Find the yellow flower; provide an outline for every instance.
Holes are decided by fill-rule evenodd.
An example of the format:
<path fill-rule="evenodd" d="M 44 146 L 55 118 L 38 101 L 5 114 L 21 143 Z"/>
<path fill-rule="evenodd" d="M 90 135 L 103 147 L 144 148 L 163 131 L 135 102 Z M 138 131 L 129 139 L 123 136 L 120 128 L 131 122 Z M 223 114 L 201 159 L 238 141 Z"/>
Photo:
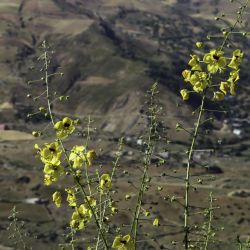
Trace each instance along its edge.
<path fill-rule="evenodd" d="M 229 64 L 228 63 L 228 67 L 233 68 L 235 70 L 237 70 L 239 66 L 241 63 L 243 56 L 244 55 L 242 51 L 238 49 L 237 49 L 233 52 L 233 56 Z"/>
<path fill-rule="evenodd" d="M 189 70 L 184 70 L 182 73 L 182 75 L 184 79 L 184 81 L 189 82 L 190 80 L 191 75 L 191 71 Z"/>
<path fill-rule="evenodd" d="M 183 100 L 185 101 L 189 99 L 189 91 L 186 89 L 182 89 L 180 92 L 181 95 Z"/>
<path fill-rule="evenodd" d="M 239 80 L 240 79 L 239 74 L 239 70 L 234 71 L 230 72 L 230 76 L 227 81 L 231 83 L 231 82 L 235 82 Z"/>
<path fill-rule="evenodd" d="M 150 212 L 146 211 L 144 211 L 144 215 L 147 217 L 149 217 L 150 216 Z"/>
<path fill-rule="evenodd" d="M 159 225 L 159 219 L 157 218 L 155 218 L 153 222 L 153 226 L 154 226 L 158 227 Z"/>
<path fill-rule="evenodd" d="M 107 174 L 103 174 L 101 177 L 99 186 L 102 191 L 108 191 L 111 187 L 111 179 L 109 175 Z"/>
<path fill-rule="evenodd" d="M 203 59 L 205 63 L 209 64 L 207 66 L 208 72 L 212 73 L 213 74 L 217 73 L 218 70 L 220 73 L 224 71 L 227 63 L 226 60 L 227 59 L 223 56 L 224 54 L 224 52 L 219 50 L 212 49 L 209 53 L 205 54 Z"/>
<path fill-rule="evenodd" d="M 92 161 L 96 158 L 96 154 L 94 150 L 89 150 L 91 151 L 86 152 L 86 147 L 84 146 L 74 146 L 71 151 L 69 158 L 70 161 L 73 161 L 73 168 L 77 168 L 82 167 L 83 163 L 86 162 L 87 162 L 89 166 L 92 165 Z"/>
<path fill-rule="evenodd" d="M 54 127 L 56 131 L 57 137 L 58 138 L 60 139 L 64 139 L 68 137 L 68 136 L 74 132 L 75 128 L 74 123 L 70 118 L 66 117 L 61 121 L 57 122 Z"/>
<path fill-rule="evenodd" d="M 97 203 L 97 201 L 93 198 L 89 196 L 87 196 L 87 200 L 88 200 L 91 207 L 95 207 Z"/>
<path fill-rule="evenodd" d="M 188 65 L 192 67 L 191 70 L 203 71 L 202 70 L 200 64 L 199 65 L 200 60 L 198 56 L 196 55 L 191 55 L 191 58 L 189 62 L 188 61 Z"/>
<path fill-rule="evenodd" d="M 54 192 L 52 196 L 53 200 L 53 201 L 57 207 L 58 209 L 61 205 L 62 199 L 61 193 L 57 191 L 55 192 Z"/>
<path fill-rule="evenodd" d="M 33 131 L 32 134 L 34 137 L 38 137 L 41 136 L 42 133 L 39 131 Z"/>
<path fill-rule="evenodd" d="M 58 179 L 58 177 L 63 175 L 64 173 L 64 169 L 62 165 L 61 164 L 60 160 L 56 159 L 52 159 L 52 161 L 45 163 L 44 169 L 43 171 L 46 175 L 50 175 L 53 176 Z"/>
<path fill-rule="evenodd" d="M 41 150 L 41 149 L 38 144 L 34 144 L 34 150 L 35 148 L 38 152 L 39 154 Z"/>
<path fill-rule="evenodd" d="M 78 212 L 81 217 L 87 219 L 85 220 L 90 220 L 92 218 L 92 214 L 91 210 L 86 207 L 87 206 L 83 204 L 79 206 L 78 211 Z"/>
<path fill-rule="evenodd" d="M 131 240 L 131 239 L 130 235 L 126 235 L 124 236 L 118 235 L 120 236 L 116 236 L 113 242 L 112 247 L 112 248 L 120 250 L 132 250 L 134 249 L 133 244 Z"/>
<path fill-rule="evenodd" d="M 116 214 L 118 212 L 118 208 L 117 208 L 113 206 L 112 205 L 111 210 L 112 214 Z"/>
<path fill-rule="evenodd" d="M 49 186 L 54 182 L 57 182 L 58 181 L 58 177 L 54 176 L 48 175 L 45 174 L 44 179 L 44 185 Z"/>
<path fill-rule="evenodd" d="M 72 188 L 66 188 L 65 190 L 67 193 L 67 200 L 69 204 L 69 206 L 75 207 L 76 205 L 76 200 L 77 202 L 76 197 L 74 191 Z"/>
<path fill-rule="evenodd" d="M 92 161 L 96 158 L 96 154 L 94 150 L 90 150 L 89 152 L 88 150 L 86 157 L 89 165 L 91 166 L 92 165 Z"/>
<path fill-rule="evenodd" d="M 71 151 L 69 158 L 69 160 L 73 162 L 73 168 L 77 168 L 82 167 L 83 163 L 86 161 L 85 150 L 86 152 L 86 147 L 84 146 L 74 146 Z"/>
<path fill-rule="evenodd" d="M 219 88 L 224 94 L 225 95 L 226 95 L 228 90 L 229 90 L 230 86 L 228 82 L 221 82 L 220 84 L 220 88 Z"/>
<path fill-rule="evenodd" d="M 60 156 L 61 156 L 62 152 L 59 147 L 59 144 L 56 142 L 53 143 L 47 144 L 46 143 L 44 148 L 38 150 L 38 152 L 40 155 L 41 161 L 46 164 L 46 163 L 53 162 L 59 160 Z M 35 145 L 36 149 L 38 145 Z"/>
<path fill-rule="evenodd" d="M 199 72 L 197 71 L 191 76 L 190 81 L 191 85 L 193 86 L 193 90 L 196 92 L 203 92 L 210 84 L 210 80 L 209 82 L 208 76 L 206 72 Z"/>
<path fill-rule="evenodd" d="M 214 100 L 219 101 L 223 100 L 225 96 L 224 93 L 220 92 L 221 91 L 218 91 L 214 92 L 214 98 L 213 96 Z"/>
<path fill-rule="evenodd" d="M 79 220 L 71 219 L 70 225 L 72 229 L 73 228 L 77 230 L 79 230 L 83 229 L 85 225 L 85 221 L 83 220 Z"/>
<path fill-rule="evenodd" d="M 125 200 L 128 201 L 130 198 L 131 200 L 131 195 L 130 194 L 126 194 L 125 196 Z"/>
<path fill-rule="evenodd" d="M 75 173 L 76 175 L 76 176 L 80 178 L 82 174 L 82 171 L 78 169 L 78 171 L 77 169 Z"/>
<path fill-rule="evenodd" d="M 79 230 L 83 229 L 86 223 L 91 219 L 92 215 L 91 211 L 87 208 L 86 207 L 86 206 L 82 204 L 78 208 L 76 207 L 74 212 L 73 212 L 70 224 L 72 228 Z"/>
<path fill-rule="evenodd" d="M 201 42 L 196 42 L 196 44 L 195 44 L 197 48 L 201 48 L 203 45 L 203 43 Z"/>
<path fill-rule="evenodd" d="M 228 80 L 227 81 L 229 82 L 230 86 L 229 85 L 230 93 L 231 95 L 235 95 L 236 94 L 235 89 L 235 82 L 239 80 L 240 79 L 239 76 L 239 70 L 235 71 L 230 72 L 230 76 Z"/>
<path fill-rule="evenodd" d="M 74 211 L 76 212 L 73 212 L 70 224 L 71 227 L 77 230 L 80 230 L 84 228 L 86 220 L 82 219 L 79 215 L 78 212 Z"/>

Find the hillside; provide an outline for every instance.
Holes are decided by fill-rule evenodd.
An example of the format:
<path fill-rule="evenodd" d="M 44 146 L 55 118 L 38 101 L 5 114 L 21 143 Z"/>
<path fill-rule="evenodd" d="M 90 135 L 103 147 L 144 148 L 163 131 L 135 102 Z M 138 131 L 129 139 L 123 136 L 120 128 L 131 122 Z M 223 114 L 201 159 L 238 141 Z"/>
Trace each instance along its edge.
<path fill-rule="evenodd" d="M 219 30 L 213 18 L 214 14 L 218 14 L 219 9 L 230 11 L 235 8 L 236 4 L 225 4 L 225 1 L 153 1 L 147 0 L 121 1 L 90 1 L 43 0 L 36 1 L 28 0 L 18 1 L 10 1 L 2 1 L 0 5 L 0 18 L 2 22 L 0 29 L 1 40 L 0 49 L 1 65 L 0 69 L 1 85 L 1 103 L 9 104 L 10 110 L 2 109 L 1 116 L 2 122 L 15 123 L 18 118 L 21 123 L 33 104 L 27 101 L 26 95 L 30 90 L 26 87 L 26 82 L 40 76 L 37 71 L 31 71 L 30 67 L 34 65 L 39 54 L 39 47 L 43 39 L 48 39 L 56 53 L 53 60 L 52 71 L 59 69 L 65 74 L 63 78 L 52 81 L 53 88 L 60 93 L 70 96 L 71 100 L 68 105 L 56 105 L 54 111 L 60 114 L 70 113 L 80 117 L 91 114 L 97 122 L 98 126 L 112 132 L 124 132 L 135 127 L 140 118 L 140 111 L 143 107 L 145 91 L 156 81 L 160 83 L 161 95 L 161 102 L 168 115 L 164 119 L 172 128 L 188 107 L 181 111 L 175 107 L 180 100 L 178 92 L 183 83 L 181 72 L 185 67 L 190 54 L 195 50 L 194 44 L 198 40 L 206 40 L 207 34 L 218 34 Z M 234 98 L 234 107 L 243 112 L 248 106 L 247 102 L 238 103 Z M 243 89 L 241 99 L 247 91 Z M 248 75 L 243 75 L 246 80 Z"/>

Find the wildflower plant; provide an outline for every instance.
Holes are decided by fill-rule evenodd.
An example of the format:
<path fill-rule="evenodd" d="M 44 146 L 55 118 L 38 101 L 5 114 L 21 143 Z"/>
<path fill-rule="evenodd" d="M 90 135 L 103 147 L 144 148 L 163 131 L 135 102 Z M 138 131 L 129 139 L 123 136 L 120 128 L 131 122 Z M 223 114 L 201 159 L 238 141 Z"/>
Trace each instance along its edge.
<path fill-rule="evenodd" d="M 195 224 L 194 229 L 192 234 L 197 237 L 197 239 L 193 239 L 189 246 L 189 249 L 202 249 L 207 250 L 212 248 L 215 244 L 216 243 L 220 243 L 220 242 L 216 237 L 217 233 L 223 228 L 217 228 L 213 225 L 214 223 L 214 218 L 215 210 L 220 208 L 219 207 L 214 205 L 214 204 L 216 200 L 213 196 L 212 192 L 210 192 L 209 195 L 209 206 L 202 211 L 196 213 L 202 216 L 203 216 L 203 221 L 202 225 L 196 225 Z"/>
<path fill-rule="evenodd" d="M 148 171 L 151 166 L 152 168 L 152 159 L 155 154 L 156 147 L 158 142 L 163 139 L 162 136 L 162 132 L 164 131 L 164 127 L 162 127 L 160 122 L 159 117 L 161 110 L 157 97 L 159 93 L 158 87 L 158 83 L 154 83 L 148 92 L 147 99 L 147 111 L 146 116 L 148 120 L 148 130 L 143 137 L 144 145 L 143 153 L 144 155 L 143 167 L 138 194 L 136 205 L 131 226 L 130 234 L 129 234 L 132 239 L 134 248 L 136 249 L 138 244 L 138 230 L 139 226 L 142 222 L 141 216 L 143 213 L 146 218 L 151 214 L 143 208 L 143 202 L 144 196 L 148 189 L 149 189 L 149 185 L 151 178 Z M 152 227 L 153 226 L 159 227 L 159 219 L 155 218 L 152 223 Z"/>
<path fill-rule="evenodd" d="M 9 238 L 10 239 L 13 241 L 16 249 L 20 249 L 27 250 L 32 249 L 27 243 L 30 235 L 29 234 L 25 229 L 24 226 L 24 221 L 21 221 L 18 217 L 19 212 L 17 210 L 16 206 L 14 206 L 11 211 L 11 213 L 9 217 L 8 218 L 10 221 L 9 227 L 7 229 L 9 232 L 10 233 Z"/>
<path fill-rule="evenodd" d="M 182 73 L 184 81 L 187 86 L 186 88 L 181 90 L 180 93 L 184 101 L 188 101 L 193 93 L 200 96 L 200 105 L 194 114 L 198 113 L 196 122 L 191 130 L 187 130 L 179 125 L 178 129 L 186 131 L 191 135 L 191 143 L 187 153 L 187 162 L 185 183 L 184 206 L 184 245 L 185 249 L 189 249 L 192 245 L 192 239 L 190 239 L 190 235 L 192 232 L 192 227 L 190 224 L 190 211 L 192 206 L 190 203 L 190 190 L 192 186 L 191 179 L 191 167 L 193 163 L 193 156 L 195 150 L 196 150 L 198 138 L 203 135 L 202 126 L 207 122 L 212 120 L 210 119 L 203 119 L 205 113 L 211 112 L 206 107 L 206 101 L 211 100 L 217 102 L 224 100 L 229 95 L 236 95 L 236 90 L 240 76 L 240 68 L 244 55 L 243 51 L 237 47 L 232 51 L 226 48 L 226 45 L 230 44 L 230 35 L 232 35 L 238 25 L 242 23 L 242 19 L 249 1 L 244 2 L 246 3 L 240 5 L 236 20 L 232 26 L 228 27 L 228 31 L 223 32 L 223 39 L 221 45 L 208 51 L 202 52 L 203 47 L 206 48 L 202 42 L 197 42 L 196 46 L 200 53 L 192 55 L 188 63 L 189 69 L 185 69 Z M 206 241 L 211 240 L 207 238 Z"/>
<path fill-rule="evenodd" d="M 97 168 L 95 177 L 89 175 L 88 169 L 92 166 L 97 156 L 95 150 L 89 148 L 88 144 L 90 139 L 90 119 L 86 130 L 87 132 L 86 142 L 81 145 L 75 145 L 70 149 L 66 149 L 65 142 L 76 131 L 79 121 L 66 117 L 58 120 L 50 105 L 60 98 L 53 96 L 55 99 L 51 100 L 50 87 L 50 77 L 54 74 L 49 74 L 50 52 L 49 47 L 45 41 L 42 45 L 42 55 L 38 58 L 43 61 L 41 72 L 45 72 L 41 80 L 44 84 L 46 88 L 45 95 L 47 102 L 47 107 L 38 108 L 50 119 L 50 125 L 55 133 L 55 140 L 51 142 L 47 142 L 42 145 L 35 144 L 34 147 L 43 165 L 44 181 L 44 186 L 50 186 L 68 178 L 73 178 L 73 184 L 65 189 L 63 194 L 60 190 L 55 190 L 51 198 L 57 208 L 60 208 L 63 204 L 63 198 L 66 193 L 66 201 L 69 207 L 74 209 L 71 217 L 70 226 L 72 230 L 76 232 L 84 230 L 90 223 L 95 223 L 98 233 L 95 244 L 92 240 L 90 245 L 94 245 L 96 249 L 103 248 L 108 249 L 111 247 L 115 249 L 135 249 L 139 223 L 142 211 L 144 211 L 144 215 L 147 217 L 151 214 L 142 208 L 144 192 L 147 190 L 148 176 L 148 171 L 154 151 L 154 146 L 159 136 L 157 116 L 160 108 L 156 105 L 156 96 L 158 93 L 157 84 L 154 84 L 149 92 L 148 111 L 148 119 L 150 126 L 149 133 L 145 135 L 146 139 L 144 145 L 144 168 L 142 177 L 130 232 L 122 236 L 120 234 L 112 236 L 110 240 L 110 226 L 105 222 L 110 221 L 108 217 L 114 215 L 119 211 L 111 196 L 112 192 L 112 181 L 115 176 L 119 163 L 123 146 L 123 137 L 119 141 L 115 161 L 112 162 L 112 167 L 110 173 L 101 173 L 101 169 Z M 32 134 L 36 137 L 42 136 L 45 131 L 33 131 Z M 152 226 L 159 226 L 159 219 L 155 218 L 152 222 Z M 126 200 L 131 199 L 130 195 L 126 194 Z M 74 248 L 74 240 L 69 244 Z M 28 83 L 37 83 L 37 79 Z M 29 113 L 29 118 L 33 115 Z"/>
<path fill-rule="evenodd" d="M 37 100 L 44 97 L 47 103 L 47 107 L 40 107 L 38 110 L 50 120 L 50 124 L 46 126 L 45 131 L 33 131 L 32 134 L 36 137 L 42 136 L 50 126 L 54 132 L 55 136 L 54 140 L 47 142 L 42 145 L 35 144 L 34 147 L 43 165 L 44 181 L 44 186 L 50 186 L 66 179 L 71 179 L 72 184 L 64 189 L 64 194 L 56 188 L 51 198 L 57 208 L 59 208 L 65 203 L 63 199 L 66 194 L 66 201 L 69 207 L 73 207 L 73 212 L 71 216 L 71 220 L 69 224 L 71 228 L 72 238 L 70 245 L 74 250 L 74 242 L 75 232 L 84 230 L 89 224 L 94 223 L 97 229 L 98 234 L 96 239 L 89 239 L 89 246 L 94 245 L 97 249 L 102 248 L 109 249 L 111 245 L 108 240 L 107 232 L 108 228 L 104 222 L 107 212 L 112 215 L 115 210 L 112 200 L 110 191 L 112 187 L 112 179 L 119 164 L 123 143 L 123 139 L 120 140 L 117 155 L 112 168 L 110 168 L 110 173 L 101 173 L 97 167 L 95 176 L 89 175 L 89 168 L 93 167 L 94 162 L 97 157 L 95 150 L 89 148 L 89 143 L 91 130 L 90 125 L 92 121 L 88 116 L 88 124 L 86 130 L 86 140 L 81 145 L 75 145 L 69 150 L 64 144 L 78 129 L 79 120 L 73 119 L 69 117 L 57 118 L 52 109 L 52 105 L 57 101 L 65 100 L 64 96 L 51 95 L 50 88 L 51 78 L 58 75 L 61 76 L 64 74 L 58 73 L 50 74 L 49 68 L 52 58 L 51 50 L 46 41 L 43 41 L 41 49 L 43 54 L 38 58 L 42 63 L 41 71 L 44 74 L 40 80 L 34 80 L 29 82 L 29 84 L 36 84 L 43 83 L 45 90 L 41 95 L 32 99 Z M 37 114 L 36 112 L 32 114 L 27 115 L 30 117 Z"/>

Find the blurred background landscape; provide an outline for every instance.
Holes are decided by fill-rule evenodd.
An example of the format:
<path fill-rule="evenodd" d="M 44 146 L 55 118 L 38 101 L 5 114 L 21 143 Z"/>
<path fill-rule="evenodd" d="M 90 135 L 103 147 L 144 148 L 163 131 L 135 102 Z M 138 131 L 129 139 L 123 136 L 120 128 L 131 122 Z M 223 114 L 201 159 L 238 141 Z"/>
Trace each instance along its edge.
<path fill-rule="evenodd" d="M 118 177 L 121 181 L 114 184 L 122 190 L 115 196 L 122 208 L 131 207 L 134 202 L 136 192 L 131 182 L 138 186 L 138 177 L 140 173 L 137 166 L 142 162 L 140 137 L 148 126 L 145 116 L 145 94 L 155 81 L 159 84 L 159 102 L 162 107 L 161 120 L 167 130 L 167 137 L 173 143 L 160 146 L 157 155 L 166 160 L 166 164 L 156 168 L 159 157 L 155 157 L 151 171 L 152 177 L 151 188 L 145 198 L 149 210 L 160 217 L 160 221 L 173 226 L 156 229 L 147 229 L 149 234 L 157 237 L 157 241 L 145 241 L 140 249 L 180 249 L 171 245 L 171 240 L 181 240 L 180 226 L 183 220 L 181 207 L 171 203 L 166 197 L 183 195 L 183 184 L 175 178 L 169 178 L 168 175 L 184 176 L 185 168 L 185 154 L 189 141 L 189 135 L 182 132 L 176 132 L 175 127 L 178 122 L 187 127 L 192 127 L 195 118 L 191 114 L 199 102 L 199 98 L 194 95 L 191 102 L 183 103 L 178 92 L 185 84 L 180 73 L 186 68 L 190 55 L 196 52 L 195 41 L 206 41 L 205 48 L 215 47 L 221 44 L 220 29 L 229 25 L 233 22 L 239 4 L 224 0 L 29 0 L 0 0 L 0 162 L 0 250 L 17 249 L 8 237 L 9 214 L 12 207 L 16 205 L 30 235 L 28 240 L 34 249 L 59 249 L 58 244 L 63 243 L 70 216 L 64 216 L 67 212 L 66 208 L 56 210 L 50 198 L 56 187 L 44 187 L 42 167 L 33 148 L 34 143 L 43 143 L 49 140 L 47 136 L 37 139 L 31 135 L 31 131 L 43 129 L 48 122 L 41 114 L 28 119 L 26 114 L 36 112 L 42 104 L 26 97 L 31 91 L 33 96 L 40 94 L 43 86 L 38 84 L 28 85 L 28 81 L 41 78 L 41 73 L 36 66 L 40 52 L 39 48 L 44 38 L 48 41 L 55 52 L 51 64 L 51 73 L 64 72 L 64 77 L 52 78 L 51 85 L 52 90 L 69 97 L 67 102 L 56 102 L 52 110 L 59 119 L 65 116 L 79 118 L 84 126 L 89 115 L 93 120 L 93 127 L 97 128 L 90 145 L 98 151 L 97 164 L 103 164 L 105 169 L 109 169 L 118 140 L 123 135 L 125 139 L 125 147 Z M 220 207 L 215 216 L 215 224 L 225 228 L 219 232 L 222 243 L 214 245 L 213 249 L 237 249 L 237 234 L 244 240 L 250 235 L 250 148 L 250 123 L 249 112 L 250 104 L 249 40 L 247 36 L 233 35 L 233 45 L 243 49 L 245 55 L 241 70 L 241 76 L 236 96 L 228 98 L 220 105 L 220 109 L 229 111 L 210 113 L 216 119 L 204 129 L 213 129 L 211 133 L 199 141 L 200 148 L 209 149 L 216 149 L 216 152 L 197 152 L 194 156 L 196 160 L 205 163 L 206 167 L 196 166 L 192 169 L 194 174 L 193 181 L 198 188 L 193 194 L 193 202 L 198 204 L 208 201 L 208 194 L 212 190 Z M 249 31 L 249 15 L 245 15 L 243 25 L 236 31 Z M 81 139 L 75 134 L 67 144 L 71 145 L 81 143 Z M 116 220 L 122 223 L 128 224 L 129 216 L 125 213 Z M 226 13 L 225 20 L 214 21 L 214 17 Z M 218 105 L 208 101 L 206 106 L 211 109 L 217 109 Z M 123 200 L 126 193 L 130 193 L 133 198 L 129 201 Z M 197 181 L 198 176 L 202 176 L 205 184 L 201 185 Z M 159 184 L 164 188 L 160 191 L 156 191 Z M 65 184 L 61 183 L 59 187 L 63 190 Z M 90 235 L 94 229 L 89 227 Z M 82 235 L 82 243 L 86 240 Z M 212 38 L 207 40 L 209 34 Z"/>

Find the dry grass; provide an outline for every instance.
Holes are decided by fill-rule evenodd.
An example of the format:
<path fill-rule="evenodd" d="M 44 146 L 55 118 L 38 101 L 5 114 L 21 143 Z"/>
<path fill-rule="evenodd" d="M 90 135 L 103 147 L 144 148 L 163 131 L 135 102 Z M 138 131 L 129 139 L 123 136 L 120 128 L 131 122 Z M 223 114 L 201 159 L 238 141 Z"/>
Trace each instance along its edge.
<path fill-rule="evenodd" d="M 13 141 L 30 140 L 34 140 L 34 137 L 29 133 L 27 133 L 15 130 L 2 130 L 4 131 L 0 131 L 0 141 Z"/>

